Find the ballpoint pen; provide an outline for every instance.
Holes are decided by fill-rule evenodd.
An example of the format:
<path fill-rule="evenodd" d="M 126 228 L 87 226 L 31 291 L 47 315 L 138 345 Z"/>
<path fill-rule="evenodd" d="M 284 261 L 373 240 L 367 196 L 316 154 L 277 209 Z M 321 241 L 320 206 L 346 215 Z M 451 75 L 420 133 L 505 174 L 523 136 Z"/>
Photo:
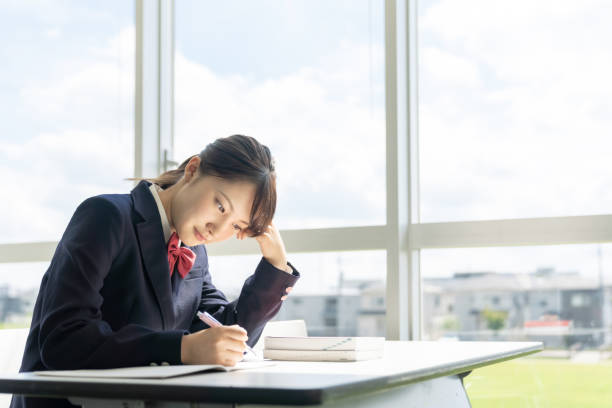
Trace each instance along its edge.
<path fill-rule="evenodd" d="M 212 327 L 216 327 L 223 326 L 222 324 L 211 315 L 207 312 L 203 312 L 199 311 L 198 310 L 197 315 L 200 319 L 201 320 L 209 326 Z M 257 355 L 253 349 L 250 346 L 246 345 L 246 349 L 253 354 L 253 356 L 257 357 Z"/>

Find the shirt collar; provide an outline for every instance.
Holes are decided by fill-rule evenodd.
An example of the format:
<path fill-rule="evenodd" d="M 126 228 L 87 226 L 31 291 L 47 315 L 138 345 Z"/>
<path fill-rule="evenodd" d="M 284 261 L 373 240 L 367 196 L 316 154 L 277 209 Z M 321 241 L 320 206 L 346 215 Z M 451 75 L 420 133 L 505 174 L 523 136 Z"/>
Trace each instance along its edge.
<path fill-rule="evenodd" d="M 158 210 L 160 215 L 164 236 L 165 243 L 167 244 L 170 238 L 171 234 L 171 230 L 170 225 L 167 218 L 166 212 L 164 208 L 161 200 L 159 196 L 158 191 L 164 191 L 159 185 L 155 184 L 150 184 L 149 188 L 156 202 Z M 180 247 L 180 239 L 178 244 Z"/>

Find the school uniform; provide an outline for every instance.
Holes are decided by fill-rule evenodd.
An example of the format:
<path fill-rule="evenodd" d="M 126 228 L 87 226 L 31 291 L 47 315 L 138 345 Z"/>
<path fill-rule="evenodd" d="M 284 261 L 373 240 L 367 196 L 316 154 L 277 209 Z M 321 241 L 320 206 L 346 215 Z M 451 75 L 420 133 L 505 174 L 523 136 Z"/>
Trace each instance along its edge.
<path fill-rule="evenodd" d="M 300 275 L 290 263 L 293 274 L 276 268 L 262 258 L 253 274 L 245 282 L 238 299 L 231 302 L 212 284 L 208 266 L 207 253 L 204 245 L 188 247 L 197 255 L 193 266 L 184 279 L 177 273 L 170 274 L 166 244 L 170 234 L 170 227 L 154 185 L 142 180 L 129 194 L 107 194 L 88 198 L 78 206 L 59 243 L 48 269 L 42 278 L 20 371 L 105 368 L 148 365 L 153 363 L 181 364 L 181 340 L 183 335 L 208 328 L 196 315 L 197 310 L 207 311 L 225 325 L 238 324 L 247 330 L 249 346 L 256 343 L 266 322 L 278 313 L 287 288 L 293 286 Z M 10 407 L 72 407 L 66 399 L 48 399 L 14 396 Z"/>

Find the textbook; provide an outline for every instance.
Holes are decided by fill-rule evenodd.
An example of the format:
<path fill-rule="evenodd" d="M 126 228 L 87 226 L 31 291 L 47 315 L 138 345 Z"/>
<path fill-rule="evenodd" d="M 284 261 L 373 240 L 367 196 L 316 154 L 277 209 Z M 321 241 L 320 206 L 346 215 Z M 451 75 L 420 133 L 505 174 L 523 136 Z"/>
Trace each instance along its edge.
<path fill-rule="evenodd" d="M 34 374 L 41 376 L 95 378 L 114 378 L 127 379 L 131 378 L 146 379 L 162 379 L 212 371 L 230 372 L 231 371 L 269 366 L 275 364 L 270 362 L 239 362 L 235 366 L 231 367 L 220 365 L 178 365 L 156 366 L 145 366 L 129 367 L 110 369 L 92 369 L 70 370 L 44 371 L 35 371 Z"/>
<path fill-rule="evenodd" d="M 328 350 L 351 350 L 355 351 L 372 350 L 382 350 L 384 346 L 385 337 L 276 337 L 268 336 L 264 338 L 264 349 L 287 350 L 317 350 L 321 351 Z"/>
<path fill-rule="evenodd" d="M 383 350 L 298 350 L 290 350 L 264 349 L 264 357 L 273 360 L 300 361 L 356 361 L 376 359 L 383 357 Z"/>
<path fill-rule="evenodd" d="M 276 360 L 309 361 L 353 361 L 366 360 L 380 358 L 383 356 L 384 343 L 384 337 L 264 337 L 264 358 Z"/>

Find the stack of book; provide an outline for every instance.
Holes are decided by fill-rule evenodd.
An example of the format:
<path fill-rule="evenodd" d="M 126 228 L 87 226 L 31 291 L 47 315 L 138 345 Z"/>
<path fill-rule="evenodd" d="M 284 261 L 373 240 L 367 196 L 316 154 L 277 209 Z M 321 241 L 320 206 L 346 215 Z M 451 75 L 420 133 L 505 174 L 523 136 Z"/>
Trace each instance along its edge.
<path fill-rule="evenodd" d="M 264 338 L 264 350 L 263 354 L 264 358 L 275 360 L 310 361 L 350 361 L 367 360 L 379 358 L 383 357 L 384 341 L 384 337 L 271 337 L 269 336 Z"/>

